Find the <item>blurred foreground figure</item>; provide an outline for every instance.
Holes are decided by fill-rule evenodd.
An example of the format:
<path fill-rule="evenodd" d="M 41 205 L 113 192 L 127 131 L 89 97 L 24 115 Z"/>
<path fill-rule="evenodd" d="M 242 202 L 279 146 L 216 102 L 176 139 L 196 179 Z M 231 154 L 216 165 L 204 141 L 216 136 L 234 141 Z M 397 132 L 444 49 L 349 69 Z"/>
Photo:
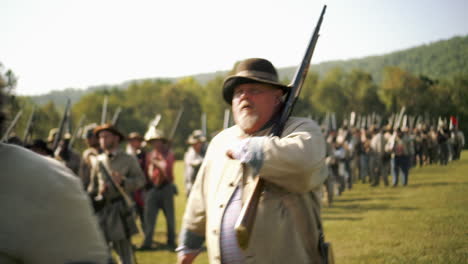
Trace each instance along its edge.
<path fill-rule="evenodd" d="M 82 188 L 80 180 L 67 168 L 59 162 L 51 158 L 47 158 L 19 146 L 0 143 L 0 209 L 2 213 L 0 220 L 0 263 L 4 264 L 17 263 L 51 264 L 78 263 L 104 263 L 108 260 L 107 249 L 96 219 L 93 215 L 90 200 Z M 0 77 L 0 110 L 4 103 L 3 88 Z M 5 116 L 0 112 L 0 129 Z"/>

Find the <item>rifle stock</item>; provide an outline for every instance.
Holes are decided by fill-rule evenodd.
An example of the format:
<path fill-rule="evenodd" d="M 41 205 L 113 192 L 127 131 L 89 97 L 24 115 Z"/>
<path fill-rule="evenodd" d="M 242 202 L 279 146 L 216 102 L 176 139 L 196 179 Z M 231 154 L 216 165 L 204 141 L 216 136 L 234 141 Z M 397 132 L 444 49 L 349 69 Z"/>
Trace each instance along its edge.
<path fill-rule="evenodd" d="M 321 26 L 326 9 L 326 4 L 322 10 L 321 14 L 316 26 L 302 61 L 296 72 L 293 80 L 291 84 L 291 89 L 286 98 L 279 120 L 272 129 L 272 136 L 280 136 L 287 121 L 300 94 L 301 89 L 306 77 L 310 63 L 319 36 L 320 26 Z M 258 205 L 264 184 L 263 180 L 258 177 L 257 178 L 253 192 L 247 199 L 245 204 L 242 209 L 235 225 L 236 234 L 240 248 L 245 250 L 248 246 L 255 220 Z"/>

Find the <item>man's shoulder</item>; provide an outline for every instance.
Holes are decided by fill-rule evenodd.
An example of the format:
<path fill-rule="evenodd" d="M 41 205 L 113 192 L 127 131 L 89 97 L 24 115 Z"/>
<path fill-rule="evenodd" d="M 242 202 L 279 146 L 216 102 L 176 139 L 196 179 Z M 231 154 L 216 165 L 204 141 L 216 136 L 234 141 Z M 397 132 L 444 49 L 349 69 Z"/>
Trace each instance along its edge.
<path fill-rule="evenodd" d="M 40 183 L 46 180 L 49 184 L 54 183 L 60 185 L 69 180 L 74 181 L 78 180 L 70 170 L 58 161 L 52 158 L 42 156 L 29 150 L 25 149 L 22 147 L 5 144 L 0 144 L 0 166 L 5 174 L 9 175 L 13 175 L 16 177 L 8 177 L 16 179 L 17 182 L 27 182 L 33 187 L 36 182 Z"/>
<path fill-rule="evenodd" d="M 319 125 L 313 120 L 309 118 L 299 117 L 290 117 L 286 123 L 284 130 L 286 131 L 290 131 L 288 130 L 294 131 L 298 129 L 301 130 L 307 130 L 313 132 L 321 132 Z"/>

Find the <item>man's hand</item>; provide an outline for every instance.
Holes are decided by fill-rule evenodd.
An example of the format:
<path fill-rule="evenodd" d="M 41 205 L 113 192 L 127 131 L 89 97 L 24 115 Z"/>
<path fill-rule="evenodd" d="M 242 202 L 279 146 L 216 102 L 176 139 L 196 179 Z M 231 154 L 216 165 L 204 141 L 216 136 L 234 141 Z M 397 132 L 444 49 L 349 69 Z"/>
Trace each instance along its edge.
<path fill-rule="evenodd" d="M 226 152 L 226 155 L 231 159 L 239 160 L 240 161 L 244 163 L 246 163 L 251 160 L 253 154 L 249 152 L 249 148 L 248 147 L 250 138 L 245 138 L 235 142 Z"/>
<path fill-rule="evenodd" d="M 118 185 L 122 185 L 121 184 L 123 180 L 123 175 L 116 171 L 112 171 L 111 176 L 116 184 Z"/>
<path fill-rule="evenodd" d="M 167 162 L 162 157 L 158 155 L 158 156 L 153 157 L 151 161 L 153 165 L 157 168 L 158 168 L 162 171 L 165 171 L 167 166 Z"/>
<path fill-rule="evenodd" d="M 178 256 L 178 264 L 189 264 L 193 263 L 194 260 L 198 254 L 198 252 L 191 252 L 193 253 L 182 254 L 184 255 L 180 254 Z"/>

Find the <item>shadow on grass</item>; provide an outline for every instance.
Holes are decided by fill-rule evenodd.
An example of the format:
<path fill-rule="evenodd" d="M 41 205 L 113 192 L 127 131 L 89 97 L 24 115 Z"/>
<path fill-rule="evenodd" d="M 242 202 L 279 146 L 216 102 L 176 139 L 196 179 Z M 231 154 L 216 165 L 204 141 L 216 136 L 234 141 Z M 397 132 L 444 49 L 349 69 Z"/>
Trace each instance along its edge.
<path fill-rule="evenodd" d="M 330 207 L 328 207 L 326 211 L 323 212 L 324 217 L 328 214 L 338 214 L 342 213 L 345 214 L 350 212 L 348 211 L 352 211 L 352 213 L 361 213 L 370 211 L 391 210 L 406 211 L 417 210 L 420 208 L 414 207 L 407 207 L 403 206 L 397 207 L 386 204 L 340 204 L 340 201 L 336 201 L 338 202 L 336 203 Z M 335 211 L 338 210 L 340 211 Z"/>
<path fill-rule="evenodd" d="M 361 197 L 357 198 L 345 198 L 337 197 L 336 202 L 357 202 L 362 201 L 379 200 L 397 200 L 397 198 L 392 196 L 372 196 L 374 197 L 366 198 Z"/>
<path fill-rule="evenodd" d="M 322 220 L 325 221 L 359 221 L 364 219 L 361 217 L 334 217 L 322 216 Z"/>
<path fill-rule="evenodd" d="M 405 187 L 414 188 L 415 188 L 427 186 L 434 187 L 440 186 L 457 185 L 462 183 L 454 182 L 426 182 L 424 183 L 419 183 L 411 184 L 411 183 L 407 186 Z"/>

